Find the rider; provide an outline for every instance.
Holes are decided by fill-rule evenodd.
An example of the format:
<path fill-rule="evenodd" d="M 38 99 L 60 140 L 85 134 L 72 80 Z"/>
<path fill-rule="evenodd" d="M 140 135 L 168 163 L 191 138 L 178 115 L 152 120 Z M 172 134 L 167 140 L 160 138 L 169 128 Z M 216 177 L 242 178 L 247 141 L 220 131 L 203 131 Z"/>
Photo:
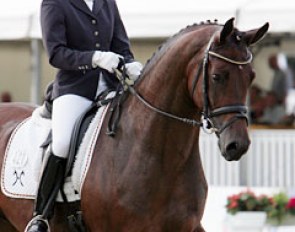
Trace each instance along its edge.
<path fill-rule="evenodd" d="M 52 142 L 49 157 L 40 180 L 34 211 L 34 216 L 26 228 L 26 232 L 41 232 L 49 230 L 48 220 L 52 215 L 56 196 L 63 182 L 65 171 L 66 160 L 68 155 L 70 140 L 74 125 L 79 116 L 91 105 L 93 100 L 105 89 L 114 89 L 119 84 L 113 73 L 113 69 L 117 67 L 121 58 L 124 58 L 126 65 L 126 72 L 129 77 L 134 80 L 139 76 L 142 68 L 140 63 L 135 61 L 132 53 L 130 49 L 130 42 L 128 38 L 121 19 L 118 10 L 115 0 L 43 0 L 41 7 L 41 23 L 44 46 L 48 54 L 50 64 L 58 70 L 56 77 L 53 84 L 52 95 L 53 104 L 52 115 Z"/>

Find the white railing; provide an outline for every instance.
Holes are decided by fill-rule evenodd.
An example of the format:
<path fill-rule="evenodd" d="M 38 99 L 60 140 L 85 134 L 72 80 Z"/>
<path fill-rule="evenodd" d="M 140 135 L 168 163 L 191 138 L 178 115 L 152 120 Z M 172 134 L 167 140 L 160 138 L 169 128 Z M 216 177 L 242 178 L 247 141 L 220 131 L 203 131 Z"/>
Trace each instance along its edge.
<path fill-rule="evenodd" d="M 217 139 L 215 135 L 209 135 L 201 132 L 200 137 L 200 152 L 202 159 L 203 166 L 208 184 L 212 185 L 221 186 L 240 186 L 240 163 L 236 162 L 227 162 L 222 156 L 218 147 L 217 143 Z"/>
<path fill-rule="evenodd" d="M 242 185 L 253 186 L 276 187 L 295 187 L 295 130 L 261 129 L 249 130 L 252 143 L 246 155 L 238 162 L 227 162 L 221 155 L 217 143 L 217 139 L 215 135 L 208 135 L 201 132 L 200 141 L 200 150 L 204 169 L 208 184 L 218 186 L 238 186 Z"/>

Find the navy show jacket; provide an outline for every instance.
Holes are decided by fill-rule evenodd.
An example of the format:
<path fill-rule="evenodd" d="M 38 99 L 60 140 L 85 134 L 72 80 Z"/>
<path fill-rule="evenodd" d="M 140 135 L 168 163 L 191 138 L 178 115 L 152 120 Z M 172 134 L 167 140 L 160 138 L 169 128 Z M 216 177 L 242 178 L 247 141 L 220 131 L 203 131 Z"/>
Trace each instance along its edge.
<path fill-rule="evenodd" d="M 109 88 L 114 88 L 118 83 L 114 75 L 100 68 L 92 68 L 92 57 L 95 50 L 115 52 L 124 56 L 126 62 L 131 62 L 134 58 L 130 48 L 130 43 L 120 16 L 115 0 L 94 0 L 93 12 L 91 11 L 83 0 L 43 0 L 41 7 L 41 25 L 42 29 L 43 43 L 48 55 L 50 64 L 57 69 L 57 74 L 53 86 L 51 98 L 52 99 L 65 94 L 76 94 L 87 98 L 93 100 L 96 94 L 99 75 L 102 71 Z"/>

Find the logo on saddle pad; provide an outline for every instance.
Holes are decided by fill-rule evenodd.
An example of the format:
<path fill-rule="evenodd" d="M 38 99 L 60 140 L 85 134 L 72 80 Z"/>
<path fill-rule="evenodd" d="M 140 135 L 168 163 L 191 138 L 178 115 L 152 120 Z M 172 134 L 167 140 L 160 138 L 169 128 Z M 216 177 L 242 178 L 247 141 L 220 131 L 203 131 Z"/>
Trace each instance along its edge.
<path fill-rule="evenodd" d="M 16 127 L 11 136 L 7 145 L 4 158 L 1 175 L 1 191 L 7 196 L 13 198 L 17 198 L 34 199 L 37 191 L 44 152 L 44 150 L 41 146 L 47 138 L 51 129 L 51 120 L 40 116 L 41 106 L 33 112 L 32 116 L 26 119 Z M 74 201 L 79 200 L 79 195 L 77 194 L 81 189 L 90 164 L 94 146 L 91 146 L 97 139 L 100 133 L 100 129 L 108 108 L 108 106 L 104 106 L 99 108 L 99 109 L 92 120 L 86 132 L 82 142 L 78 150 L 75 163 L 73 168 L 72 175 L 66 179 L 64 189 L 69 201 Z M 58 199 L 62 200 L 59 195 Z"/>
<path fill-rule="evenodd" d="M 11 162 L 11 166 L 15 167 L 16 169 L 20 169 L 25 167 L 25 166 L 28 161 L 28 155 L 25 151 L 21 150 L 15 150 L 12 155 Z"/>
<path fill-rule="evenodd" d="M 19 175 L 18 173 L 15 169 L 14 175 L 15 174 L 16 179 L 14 183 L 13 182 L 13 186 L 19 182 L 21 185 L 21 186 L 25 186 L 24 185 L 22 181 L 22 176 L 25 175 L 24 171 L 21 171 Z"/>

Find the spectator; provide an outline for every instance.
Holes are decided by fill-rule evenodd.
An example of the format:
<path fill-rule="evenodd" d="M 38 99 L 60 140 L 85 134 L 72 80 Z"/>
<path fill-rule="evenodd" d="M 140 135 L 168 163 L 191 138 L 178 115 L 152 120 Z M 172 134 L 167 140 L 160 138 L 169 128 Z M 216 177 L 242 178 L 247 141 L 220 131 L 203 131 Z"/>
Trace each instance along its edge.
<path fill-rule="evenodd" d="M 263 91 L 258 86 L 254 85 L 253 85 L 250 90 L 250 114 L 251 120 L 254 124 L 255 123 L 257 119 L 263 115 L 263 113 L 265 106 L 264 107 Z"/>
<path fill-rule="evenodd" d="M 258 124 L 259 123 L 266 124 L 279 124 L 283 122 L 285 117 L 285 107 L 279 102 L 281 101 L 280 97 L 278 97 L 274 91 L 269 91 L 271 92 L 268 92 L 261 102 L 261 106 L 262 104 L 264 106 L 264 110 L 262 116 L 257 119 Z"/>
<path fill-rule="evenodd" d="M 9 92 L 5 91 L 6 92 L 2 92 L 1 97 L 1 102 L 11 102 L 12 100 L 11 94 Z"/>
<path fill-rule="evenodd" d="M 280 53 L 275 55 L 271 55 L 269 58 L 269 64 L 270 68 L 274 71 L 273 80 L 271 89 L 276 95 L 279 101 L 279 103 L 284 104 L 287 93 L 289 89 L 293 87 L 293 76 L 291 71 L 289 67 L 288 66 L 287 58 L 286 57 L 283 53 Z"/>
<path fill-rule="evenodd" d="M 285 106 L 286 104 L 286 115 L 287 113 L 286 120 L 286 124 L 295 126 L 295 88 L 291 88 L 293 89 L 289 89 L 286 99 Z"/>

